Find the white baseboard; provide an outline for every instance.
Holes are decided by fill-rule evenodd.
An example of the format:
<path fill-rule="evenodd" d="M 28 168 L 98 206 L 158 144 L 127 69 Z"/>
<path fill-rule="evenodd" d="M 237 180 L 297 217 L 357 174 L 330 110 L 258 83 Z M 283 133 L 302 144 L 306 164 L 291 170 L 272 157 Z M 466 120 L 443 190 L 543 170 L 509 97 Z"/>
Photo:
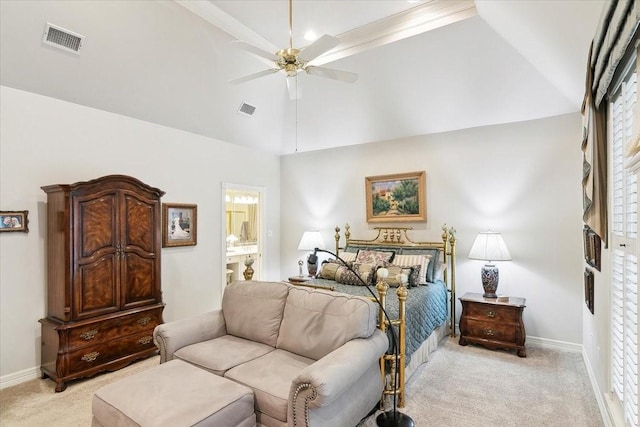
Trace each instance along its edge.
<path fill-rule="evenodd" d="M 604 398 L 604 394 L 600 390 L 593 371 L 591 365 L 590 359 L 589 359 L 587 354 L 583 348 L 582 354 L 585 364 L 589 379 L 599 407 L 601 414 L 602 419 L 605 427 L 612 427 L 616 425 L 615 420 L 614 422 L 610 409 L 610 405 L 608 405 Z"/>
<path fill-rule="evenodd" d="M 5 375 L 0 378 L 0 390 L 5 388 L 19 384 L 31 380 L 41 378 L 41 372 L 38 366 L 32 368 L 26 369 L 21 371 Z"/>
<path fill-rule="evenodd" d="M 525 345 L 552 349 L 556 350 L 576 352 L 583 353 L 583 348 L 582 344 L 572 343 L 564 341 L 555 340 L 543 338 L 532 336 L 527 335 Z"/>

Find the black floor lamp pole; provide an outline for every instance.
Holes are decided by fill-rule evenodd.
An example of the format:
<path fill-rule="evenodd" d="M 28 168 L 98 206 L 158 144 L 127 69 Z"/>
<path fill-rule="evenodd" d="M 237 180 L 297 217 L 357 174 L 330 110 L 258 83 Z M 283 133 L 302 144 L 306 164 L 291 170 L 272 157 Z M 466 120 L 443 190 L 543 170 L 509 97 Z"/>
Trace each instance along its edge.
<path fill-rule="evenodd" d="M 395 358 L 395 362 L 393 382 L 393 409 L 382 413 L 377 416 L 376 422 L 379 427 L 414 427 L 415 423 L 411 417 L 397 410 L 397 392 L 398 370 L 398 348 L 396 332 L 384 307 L 378 297 L 351 266 L 336 254 L 327 250 L 315 248 L 313 253 L 314 257 L 318 252 L 323 252 L 333 256 L 338 260 L 349 270 L 353 273 L 367 290 L 371 293 L 384 315 L 389 325 L 389 329 L 391 333 L 392 341 L 392 347 Z"/>

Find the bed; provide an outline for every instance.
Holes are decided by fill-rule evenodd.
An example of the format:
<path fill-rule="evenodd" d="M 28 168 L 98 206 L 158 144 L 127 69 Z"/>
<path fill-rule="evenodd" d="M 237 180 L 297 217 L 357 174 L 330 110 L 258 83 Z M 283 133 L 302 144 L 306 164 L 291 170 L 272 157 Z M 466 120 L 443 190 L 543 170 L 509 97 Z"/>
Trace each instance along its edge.
<path fill-rule="evenodd" d="M 395 392 L 398 396 L 398 407 L 404 407 L 404 385 L 419 366 L 426 361 L 441 339 L 448 334 L 455 337 L 455 229 L 443 225 L 440 242 L 412 241 L 407 234 L 411 227 L 374 227 L 377 234 L 373 239 L 352 239 L 350 233 L 350 228 L 347 223 L 344 232 L 344 246 L 340 244 L 342 239 L 340 227 L 336 227 L 334 254 L 349 261 L 365 252 L 391 252 L 399 264 L 413 263 L 416 258 L 430 257 L 428 265 L 414 266 L 395 266 L 393 257 L 387 264 L 390 275 L 384 281 L 374 278 L 368 288 L 377 293 L 397 333 L 399 353 L 398 364 L 398 386 Z M 341 261 L 331 259 L 327 261 L 337 265 L 327 265 L 326 261 L 319 269 L 317 277 L 303 284 L 361 296 L 372 297 L 367 287 L 349 283 L 349 279 L 341 280 L 331 277 L 331 270 L 340 268 Z M 385 396 L 394 394 L 391 378 L 394 378 L 395 360 L 394 354 L 389 354 L 381 363 L 382 374 L 387 378 Z M 399 269 L 412 277 L 409 284 L 398 283 L 400 276 L 392 277 Z M 379 327 L 384 330 L 390 326 L 381 313 Z M 423 270 L 422 284 L 417 284 L 415 270 Z"/>

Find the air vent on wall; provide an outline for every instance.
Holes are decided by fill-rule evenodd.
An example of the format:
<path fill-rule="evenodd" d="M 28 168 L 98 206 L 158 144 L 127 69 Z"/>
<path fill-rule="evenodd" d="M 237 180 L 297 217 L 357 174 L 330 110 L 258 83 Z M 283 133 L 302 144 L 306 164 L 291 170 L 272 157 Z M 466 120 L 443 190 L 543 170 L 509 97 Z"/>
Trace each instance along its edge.
<path fill-rule="evenodd" d="M 248 116 L 252 116 L 254 113 L 256 109 L 257 108 L 253 106 L 243 102 L 240 107 L 238 111 L 238 113 L 240 113 Z"/>
<path fill-rule="evenodd" d="M 83 43 L 84 36 L 78 34 L 46 22 L 43 38 L 43 43 L 69 52 L 78 53 Z"/>

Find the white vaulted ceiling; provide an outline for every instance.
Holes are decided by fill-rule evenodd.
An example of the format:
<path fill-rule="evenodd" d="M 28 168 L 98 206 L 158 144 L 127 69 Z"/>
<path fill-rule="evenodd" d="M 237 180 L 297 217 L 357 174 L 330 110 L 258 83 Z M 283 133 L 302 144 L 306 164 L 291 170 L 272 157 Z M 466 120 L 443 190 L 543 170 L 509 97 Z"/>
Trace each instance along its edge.
<path fill-rule="evenodd" d="M 462 1 L 331 1 L 293 0 L 294 48 L 306 45 L 302 33 L 309 28 L 338 37 L 344 43 L 316 62 L 328 67 L 357 73 L 360 78 L 353 85 L 303 74 L 299 77 L 301 96 L 297 102 L 288 98 L 284 75 L 278 73 L 235 86 L 228 81 L 267 68 L 264 64 L 229 42 L 238 38 L 271 52 L 288 46 L 288 1 L 166 0 L 23 1 L 1 0 L 0 5 L 0 84 L 280 154 L 321 149 L 487 125 L 534 119 L 579 111 L 583 94 L 588 49 L 605 1 L 576 0 Z M 40 43 L 46 21 L 86 36 L 79 56 Z M 236 113 L 243 101 L 257 108 L 251 117 Z M 437 18 L 427 15 L 435 10 L 444 15 Z"/>

